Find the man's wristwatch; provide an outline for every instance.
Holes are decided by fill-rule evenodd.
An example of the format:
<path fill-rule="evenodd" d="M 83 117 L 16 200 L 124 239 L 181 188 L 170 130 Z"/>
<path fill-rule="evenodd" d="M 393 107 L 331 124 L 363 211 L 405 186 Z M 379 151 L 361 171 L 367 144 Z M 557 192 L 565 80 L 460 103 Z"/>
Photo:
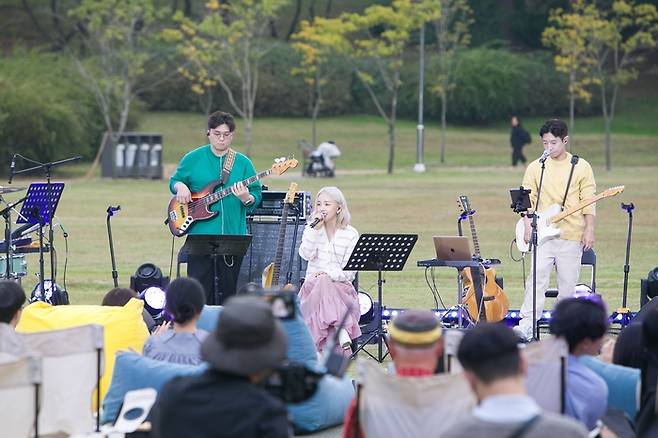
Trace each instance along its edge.
<path fill-rule="evenodd" d="M 253 204 L 254 200 L 255 200 L 253 196 L 251 195 L 249 195 L 249 197 L 247 201 L 246 202 L 244 201 L 242 202 L 245 207 L 247 207 Z"/>

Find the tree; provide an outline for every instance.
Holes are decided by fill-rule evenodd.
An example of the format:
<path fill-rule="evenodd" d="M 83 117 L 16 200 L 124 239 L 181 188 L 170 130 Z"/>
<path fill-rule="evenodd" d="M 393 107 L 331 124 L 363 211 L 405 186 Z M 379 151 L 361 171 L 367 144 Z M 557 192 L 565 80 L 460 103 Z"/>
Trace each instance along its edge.
<path fill-rule="evenodd" d="M 169 29 L 165 34 L 168 39 L 176 43 L 179 51 L 188 61 L 189 68 L 185 68 L 187 77 L 193 81 L 193 90 L 198 93 L 202 93 L 218 82 L 225 92 L 231 106 L 244 121 L 245 143 L 245 151 L 247 155 L 251 153 L 254 112 L 255 103 L 259 84 L 259 64 L 271 44 L 264 37 L 270 33 L 270 21 L 274 19 L 281 8 L 287 4 L 289 0 L 234 0 L 223 2 L 212 0 L 206 4 L 206 12 L 201 22 L 195 22 L 179 13 L 174 17 L 180 26 L 176 29 Z M 240 84 L 238 98 L 230 85 L 230 80 L 236 78 Z"/>
<path fill-rule="evenodd" d="M 596 43 L 601 37 L 607 26 L 596 6 L 581 0 L 577 0 L 572 3 L 571 12 L 560 8 L 552 10 L 549 19 L 550 26 L 545 29 L 542 35 L 542 41 L 545 46 L 554 48 L 557 52 L 554 58 L 555 67 L 558 72 L 566 74 L 568 78 L 570 147 L 573 152 L 575 125 L 575 104 L 577 99 L 589 103 L 592 97 L 591 86 L 601 82 L 595 74 L 596 62 Z"/>
<path fill-rule="evenodd" d="M 656 47 L 656 37 L 658 33 L 658 13 L 654 4 L 636 4 L 631 0 L 620 0 L 613 2 L 611 9 L 605 14 L 608 24 L 607 32 L 601 33 L 597 42 L 600 48 L 597 52 L 597 63 L 596 68 L 600 84 L 601 102 L 605 128 L 605 152 L 606 170 L 611 170 L 611 128 L 615 112 L 619 88 L 638 77 L 639 73 L 638 68 L 644 60 L 642 55 L 648 50 Z"/>
<path fill-rule="evenodd" d="M 408 0 L 393 0 L 389 6 L 375 5 L 366 8 L 363 13 L 344 13 L 333 19 L 316 17 L 312 26 L 307 29 L 307 35 L 311 35 L 314 42 L 345 56 L 352 64 L 357 76 L 369 95 L 378 112 L 387 124 L 389 145 L 387 169 L 389 174 L 393 172 L 395 149 L 395 128 L 399 90 L 402 84 L 400 74 L 406 49 L 412 33 L 419 28 L 421 24 L 433 19 L 439 14 L 438 2 L 431 0 L 412 1 Z M 383 91 L 379 92 L 375 87 L 376 75 L 383 86 Z"/>
<path fill-rule="evenodd" d="M 149 49 L 155 35 L 153 28 L 156 21 L 159 17 L 152 0 L 123 0 L 119 2 L 112 0 L 82 0 L 78 6 L 69 11 L 69 15 L 79 20 L 82 31 L 80 32 L 83 50 L 76 50 L 69 47 L 68 52 L 75 64 L 83 80 L 83 84 L 92 92 L 102 116 L 107 133 L 100 145 L 87 177 L 93 175 L 99 163 L 106 145 L 117 140 L 125 130 L 132 103 L 139 91 L 135 88 L 153 54 Z"/>
<path fill-rule="evenodd" d="M 611 170 L 611 154 L 612 148 L 611 131 L 620 87 L 637 78 L 644 53 L 656 47 L 656 37 L 658 33 L 658 13 L 654 4 L 637 4 L 632 0 L 614 0 L 608 9 L 600 9 L 593 3 L 589 4 L 583 0 L 579 0 L 574 3 L 573 9 L 568 12 L 561 10 L 555 12 L 556 23 L 570 24 L 564 27 L 573 33 L 573 39 L 567 38 L 555 39 L 559 52 L 568 53 L 569 47 L 576 42 L 582 41 L 582 45 L 585 49 L 580 56 L 593 65 L 594 83 L 599 85 L 605 130 L 605 155 L 606 169 Z M 580 92 L 578 86 L 574 86 L 575 93 Z"/>
<path fill-rule="evenodd" d="M 293 74 L 302 76 L 308 87 L 309 95 L 309 111 L 312 121 L 312 146 L 317 145 L 317 119 L 322 101 L 322 88 L 327 82 L 332 73 L 331 63 L 337 56 L 332 46 L 323 44 L 322 36 L 317 33 L 310 22 L 306 21 L 302 21 L 300 31 L 292 36 L 293 41 L 292 46 L 301 56 L 300 67 L 295 67 L 292 71 Z"/>
<path fill-rule="evenodd" d="M 438 63 L 438 75 L 435 77 L 433 91 L 440 97 L 441 105 L 440 162 L 445 163 L 445 141 L 446 119 L 449 95 L 455 85 L 454 74 L 457 59 L 456 52 L 470 44 L 470 36 L 469 27 L 474 21 L 472 17 L 473 11 L 466 0 L 439 0 L 440 6 L 440 15 L 434 21 L 437 39 L 437 47 L 439 56 Z"/>

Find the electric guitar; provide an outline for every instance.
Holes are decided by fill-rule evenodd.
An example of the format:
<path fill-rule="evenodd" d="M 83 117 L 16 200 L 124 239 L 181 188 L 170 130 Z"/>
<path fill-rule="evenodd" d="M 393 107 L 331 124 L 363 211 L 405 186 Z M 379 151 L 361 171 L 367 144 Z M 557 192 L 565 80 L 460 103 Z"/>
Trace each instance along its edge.
<path fill-rule="evenodd" d="M 548 240 L 560 237 L 560 229 L 553 226 L 565 218 L 602 199 L 616 195 L 624 191 L 625 186 L 621 185 L 610 188 L 592 197 L 582 201 L 575 206 L 562 211 L 560 204 L 554 204 L 550 206 L 541 213 L 538 214 L 537 221 L 537 242 L 539 246 Z M 525 241 L 525 227 L 524 218 L 521 218 L 516 225 L 516 244 L 519 251 L 527 253 L 530 249 L 530 244 Z"/>
<path fill-rule="evenodd" d="M 295 195 L 298 184 L 293 182 L 290 185 L 283 202 L 283 206 L 282 211 L 276 250 L 275 252 L 274 261 L 265 268 L 262 275 L 262 282 L 263 288 L 279 287 L 280 269 L 284 248 L 289 205 L 294 204 Z"/>
<path fill-rule="evenodd" d="M 477 322 L 483 317 L 486 321 L 493 322 L 501 321 L 505 316 L 509 308 L 509 302 L 507 297 L 502 288 L 496 283 L 495 278 L 496 274 L 494 269 L 490 267 L 484 268 L 484 277 L 479 268 L 467 268 L 462 269 L 462 279 L 464 295 L 462 301 L 466 306 L 469 313 L 472 319 Z M 474 259 L 479 260 L 481 259 L 479 244 L 472 212 L 469 200 L 467 196 L 461 195 L 458 199 L 459 205 L 463 213 L 468 213 L 469 223 L 475 252 Z M 478 303 L 475 292 L 475 287 L 473 279 L 474 275 L 480 275 L 482 294 L 482 303 Z M 481 311 L 482 304 L 485 308 Z"/>
<path fill-rule="evenodd" d="M 209 219 L 217 215 L 219 213 L 210 210 L 210 206 L 221 199 L 232 194 L 230 186 L 216 192 L 214 191 L 219 184 L 219 179 L 208 184 L 200 191 L 192 194 L 192 200 L 188 203 L 179 203 L 174 196 L 169 202 L 166 221 L 172 234 L 177 237 L 181 237 L 187 233 L 192 225 L 197 221 Z M 293 158 L 280 158 L 274 160 L 272 167 L 240 182 L 246 186 L 258 180 L 271 174 L 280 175 L 289 169 L 298 166 L 298 161 Z"/>

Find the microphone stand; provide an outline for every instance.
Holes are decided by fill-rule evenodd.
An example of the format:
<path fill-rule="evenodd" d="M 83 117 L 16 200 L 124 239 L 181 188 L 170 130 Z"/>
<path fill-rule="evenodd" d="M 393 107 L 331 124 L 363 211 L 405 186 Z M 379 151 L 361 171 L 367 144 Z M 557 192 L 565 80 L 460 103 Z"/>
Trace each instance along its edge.
<path fill-rule="evenodd" d="M 51 281 L 50 285 L 51 291 L 54 289 L 56 280 L 55 275 L 54 244 L 54 232 L 52 222 L 54 212 L 52 211 L 51 198 L 51 182 L 52 168 L 61 165 L 80 160 L 83 156 L 78 156 L 53 162 L 43 163 L 34 160 L 28 159 L 17 153 L 17 156 L 37 165 L 29 168 L 13 172 L 13 176 L 29 172 L 34 170 L 41 169 L 45 171 L 47 182 L 47 204 L 50 249 L 49 247 L 50 257 Z M 40 248 L 41 277 L 40 282 L 42 298 L 45 296 L 43 272 L 43 240 L 42 225 L 40 226 Z M 40 220 L 40 225 L 44 221 Z"/>
<path fill-rule="evenodd" d="M 532 307 L 533 305 L 532 314 L 533 342 L 539 339 L 538 335 L 537 320 L 537 311 L 536 307 L 537 297 L 537 282 L 536 275 L 537 269 L 536 265 L 537 257 L 538 237 L 537 230 L 537 222 L 538 212 L 545 168 L 545 158 L 541 163 L 541 170 L 540 179 L 537 192 L 537 198 L 534 211 L 532 214 L 531 229 L 532 229 L 531 236 L 531 241 L 533 256 L 533 265 L 532 269 L 533 273 L 533 281 L 532 290 L 533 292 Z"/>
<path fill-rule="evenodd" d="M 629 265 L 631 243 L 633 216 L 633 211 L 635 207 L 633 203 L 627 204 L 621 202 L 621 208 L 627 212 L 628 216 L 628 227 L 625 258 L 623 290 L 622 299 L 622 306 L 611 316 L 615 322 L 620 322 L 623 328 L 624 327 L 629 324 L 632 318 L 630 310 L 627 306 L 627 298 L 628 278 L 630 270 L 630 263 Z M 616 321 L 618 317 L 620 321 Z"/>
<path fill-rule="evenodd" d="M 457 292 L 458 314 L 458 326 L 461 330 L 463 321 L 463 290 L 462 271 L 458 269 L 457 276 Z M 463 237 L 462 222 L 470 216 L 476 212 L 472 210 L 473 211 L 465 211 L 460 214 L 457 220 L 458 235 Z"/>
<path fill-rule="evenodd" d="M 116 207 L 109 206 L 107 210 L 107 216 L 106 220 L 108 235 L 110 254 L 111 258 L 113 283 L 115 288 L 118 288 L 118 273 L 116 267 L 115 257 L 113 244 L 113 240 L 110 220 L 112 216 L 116 214 L 116 212 L 120 210 L 120 206 Z"/>
<path fill-rule="evenodd" d="M 293 202 L 289 207 L 293 209 L 295 217 L 294 224 L 293 236 L 291 244 L 290 258 L 289 260 L 287 273 L 286 274 L 285 285 L 292 284 L 293 266 L 294 262 L 297 237 L 300 214 L 299 210 Z"/>

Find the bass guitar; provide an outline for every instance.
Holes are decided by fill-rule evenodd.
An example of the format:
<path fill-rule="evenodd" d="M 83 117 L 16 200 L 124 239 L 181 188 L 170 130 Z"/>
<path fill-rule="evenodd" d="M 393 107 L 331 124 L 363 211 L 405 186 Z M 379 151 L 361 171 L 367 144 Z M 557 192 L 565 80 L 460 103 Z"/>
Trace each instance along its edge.
<path fill-rule="evenodd" d="M 483 266 L 484 274 L 480 269 L 474 268 L 464 268 L 462 272 L 462 280 L 464 293 L 462 302 L 466 305 L 468 311 L 472 319 L 478 323 L 481 319 L 491 322 L 501 321 L 505 316 L 509 308 L 509 302 L 507 297 L 503 290 L 495 281 L 496 271 L 492 268 Z M 481 260 L 479 244 L 472 212 L 469 200 L 467 196 L 461 195 L 458 199 L 459 205 L 463 213 L 468 213 L 469 223 L 475 252 L 474 259 Z M 479 275 L 482 292 L 482 302 L 478 303 L 475 291 L 474 275 Z"/>
<path fill-rule="evenodd" d="M 219 179 L 208 184 L 200 191 L 192 194 L 192 200 L 188 203 L 179 203 L 174 196 L 169 202 L 166 222 L 171 233 L 177 237 L 181 237 L 187 233 L 192 225 L 197 221 L 209 219 L 217 215 L 219 213 L 210 210 L 210 206 L 221 199 L 232 194 L 230 186 L 218 191 L 214 191 L 220 183 Z M 298 166 L 298 161 L 293 158 L 280 158 L 275 160 L 271 168 L 257 174 L 240 182 L 246 186 L 258 180 L 271 174 L 280 175 L 289 169 Z"/>
<path fill-rule="evenodd" d="M 582 201 L 575 206 L 562 211 L 560 204 L 553 204 L 542 212 L 537 215 L 537 242 L 539 246 L 548 240 L 560 237 L 560 229 L 553 226 L 565 218 L 602 199 L 616 195 L 624 191 L 625 186 L 618 186 L 612 187 L 592 197 Z M 530 244 L 525 241 L 525 223 L 523 217 L 516 223 L 516 243 L 517 247 L 520 252 L 529 252 L 530 248 Z"/>
<path fill-rule="evenodd" d="M 280 270 L 283 255 L 286 232 L 289 206 L 294 204 L 295 195 L 298 184 L 293 182 L 290 185 L 283 202 L 281 217 L 281 223 L 279 229 L 277 244 L 274 259 L 275 260 L 265 268 L 262 275 L 262 282 L 263 288 L 276 288 L 279 286 Z M 288 287 L 287 284 L 284 289 Z"/>

